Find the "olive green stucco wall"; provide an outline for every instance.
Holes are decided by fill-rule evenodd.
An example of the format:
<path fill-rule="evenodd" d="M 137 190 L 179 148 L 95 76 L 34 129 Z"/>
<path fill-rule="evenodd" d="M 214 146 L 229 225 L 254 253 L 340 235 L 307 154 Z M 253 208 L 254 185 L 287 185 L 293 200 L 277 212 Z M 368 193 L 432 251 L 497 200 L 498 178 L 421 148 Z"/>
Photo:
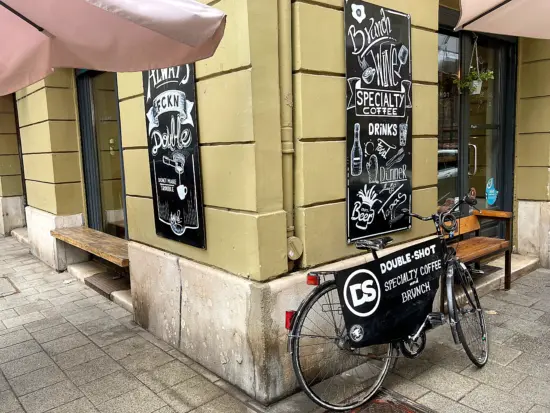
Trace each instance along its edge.
<path fill-rule="evenodd" d="M 294 110 L 296 154 L 296 235 L 304 241 L 304 255 L 301 264 L 305 267 L 343 258 L 358 253 L 353 246 L 348 246 L 346 241 L 345 186 L 346 163 L 345 146 L 345 98 L 346 92 L 345 77 L 343 0 L 323 0 L 314 3 L 297 1 L 293 3 L 292 19 L 293 27 Z M 428 214 L 435 211 L 437 199 L 437 166 L 438 90 L 437 86 L 438 74 L 437 46 L 438 0 L 421 0 L 413 2 L 402 0 L 387 0 L 374 3 L 412 14 L 413 108 L 413 209 L 420 214 Z M 399 242 L 425 236 L 433 231 L 432 224 L 414 222 L 412 230 L 391 235 Z"/>
<path fill-rule="evenodd" d="M 282 165 L 279 77 L 277 2 L 253 0 L 222 0 L 214 5 L 228 13 L 227 33 L 215 57 L 196 64 L 199 123 L 208 249 L 204 251 L 158 237 L 155 233 L 146 143 L 142 79 L 140 74 L 118 74 L 130 238 L 255 280 L 264 280 L 287 272 L 285 213 L 282 209 Z M 332 0 L 313 3 L 296 1 L 292 6 L 293 99 L 288 102 L 293 107 L 294 125 L 294 159 L 295 233 L 304 243 L 304 254 L 297 265 L 307 267 L 354 255 L 358 252 L 345 241 L 345 106 L 343 1 Z M 406 0 L 393 0 L 378 3 L 412 14 L 414 127 L 413 155 L 414 185 L 413 206 L 417 212 L 427 214 L 435 210 L 437 194 L 437 49 L 438 1 L 422 0 L 414 7 Z M 415 223 L 412 230 L 395 235 L 400 242 L 432 233 L 432 226 Z"/>
<path fill-rule="evenodd" d="M 287 272 L 285 213 L 282 209 L 282 185 L 277 36 L 277 3 L 270 0 L 221 0 L 214 5 L 229 14 L 226 35 L 214 57 L 196 64 L 196 83 L 201 151 L 201 169 L 204 192 L 207 250 L 202 250 L 159 237 L 155 234 L 148 161 L 143 92 L 141 74 L 122 74 L 118 75 L 123 149 L 127 196 L 127 208 L 130 239 L 175 253 L 255 280 L 264 280 Z"/>
<path fill-rule="evenodd" d="M 228 13 L 227 33 L 214 57 L 196 64 L 201 160 L 208 248 L 201 250 L 159 237 L 155 233 L 148 161 L 142 81 L 141 73 L 118 73 L 118 88 L 129 236 L 132 240 L 246 277 L 262 281 L 288 273 L 286 212 L 283 208 L 283 169 L 280 74 L 285 58 L 280 49 L 279 32 L 285 26 L 279 21 L 278 2 L 267 0 L 220 0 L 213 5 Z M 310 267 L 356 255 L 357 251 L 346 243 L 345 192 L 345 80 L 343 0 L 297 1 L 291 5 L 291 49 L 292 93 L 283 100 L 292 110 L 293 161 L 292 174 L 294 233 L 303 243 L 304 251 L 295 268 Z M 59 215 L 83 212 L 77 118 L 74 95 L 74 71 L 63 70 L 17 93 L 17 101 L 29 205 Z M 433 213 L 437 202 L 438 69 L 437 40 L 439 0 L 376 0 L 375 3 L 412 14 L 413 101 L 413 209 L 420 214 Z M 517 154 L 518 199 L 548 200 L 549 133 L 550 126 L 544 113 L 550 89 L 546 66 L 550 67 L 550 47 L 522 42 L 521 73 L 519 88 Z M 433 232 L 432 224 L 414 222 L 412 230 L 393 234 L 399 242 L 426 236 Z M 119 182 L 119 165 L 114 159 L 109 171 L 111 182 Z M 120 201 L 112 199 L 112 209 L 120 208 Z M 6 152 L 14 142 L 4 145 Z M 518 185 L 527 179 L 530 185 Z"/>
<path fill-rule="evenodd" d="M 55 215 L 70 215 L 83 212 L 83 206 L 78 139 L 77 112 L 75 96 L 74 70 L 58 70 L 43 80 L 21 90 L 16 93 L 19 125 L 25 175 L 28 205 Z"/>
<path fill-rule="evenodd" d="M 21 172 L 18 146 L 16 130 L 16 121 L 13 95 L 0 97 L 0 197 L 10 197 L 23 195 Z"/>
<path fill-rule="evenodd" d="M 550 82 L 550 41 L 546 41 L 530 39 L 520 39 L 518 96 L 516 160 L 517 164 L 516 176 L 517 198 L 521 200 L 529 200 L 546 201 L 550 200 Z"/>

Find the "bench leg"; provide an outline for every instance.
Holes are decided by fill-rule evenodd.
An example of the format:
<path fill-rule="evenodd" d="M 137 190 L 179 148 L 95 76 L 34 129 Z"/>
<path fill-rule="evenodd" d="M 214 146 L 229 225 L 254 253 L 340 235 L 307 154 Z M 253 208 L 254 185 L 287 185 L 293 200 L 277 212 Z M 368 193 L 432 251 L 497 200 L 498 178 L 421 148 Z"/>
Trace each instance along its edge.
<path fill-rule="evenodd" d="M 481 270 L 481 264 L 479 261 L 475 263 L 475 267 L 473 267 L 477 270 Z"/>
<path fill-rule="evenodd" d="M 509 290 L 511 287 L 511 252 L 509 249 L 505 254 L 505 290 Z"/>

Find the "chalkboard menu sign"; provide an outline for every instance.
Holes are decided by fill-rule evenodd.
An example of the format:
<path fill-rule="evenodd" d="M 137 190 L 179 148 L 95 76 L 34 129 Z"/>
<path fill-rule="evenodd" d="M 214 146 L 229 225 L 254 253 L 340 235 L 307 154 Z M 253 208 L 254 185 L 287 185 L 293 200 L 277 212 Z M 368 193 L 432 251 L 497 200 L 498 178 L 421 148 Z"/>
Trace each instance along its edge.
<path fill-rule="evenodd" d="M 412 113 L 411 36 L 410 15 L 357 0 L 347 0 L 345 7 L 347 108 L 347 233 L 348 243 L 364 238 L 407 229 L 411 227 L 411 218 L 405 218 L 392 225 L 392 219 L 404 208 L 411 208 L 412 198 Z"/>
<path fill-rule="evenodd" d="M 443 267 L 441 241 L 435 238 L 398 251 L 366 264 L 340 271 L 335 276 L 338 291 L 346 327 L 355 345 L 360 346 L 387 343 L 405 338 L 417 330 L 432 309 Z"/>
<path fill-rule="evenodd" d="M 195 87 L 194 65 L 181 66 L 143 72 L 143 78 L 148 146 L 156 231 L 157 235 L 197 247 L 206 248 L 206 240 L 200 168 L 198 128 Z"/>

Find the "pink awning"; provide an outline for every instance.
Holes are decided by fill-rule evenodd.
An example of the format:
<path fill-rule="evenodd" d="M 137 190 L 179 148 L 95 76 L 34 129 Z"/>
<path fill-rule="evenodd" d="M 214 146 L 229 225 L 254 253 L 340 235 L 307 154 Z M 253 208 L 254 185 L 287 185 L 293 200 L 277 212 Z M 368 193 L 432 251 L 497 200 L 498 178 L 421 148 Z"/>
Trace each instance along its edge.
<path fill-rule="evenodd" d="M 466 30 L 522 37 L 526 37 L 546 39 L 550 39 L 550 26 L 549 22 L 550 10 L 550 0 L 461 0 L 461 16 L 458 24 L 455 30 Z"/>
<path fill-rule="evenodd" d="M 226 16 L 223 12 L 192 0 L 0 0 L 0 95 L 9 94 L 38 81 L 50 74 L 56 68 L 79 68 L 115 72 L 139 71 L 162 68 L 190 63 L 212 56 L 217 48 L 224 32 Z"/>

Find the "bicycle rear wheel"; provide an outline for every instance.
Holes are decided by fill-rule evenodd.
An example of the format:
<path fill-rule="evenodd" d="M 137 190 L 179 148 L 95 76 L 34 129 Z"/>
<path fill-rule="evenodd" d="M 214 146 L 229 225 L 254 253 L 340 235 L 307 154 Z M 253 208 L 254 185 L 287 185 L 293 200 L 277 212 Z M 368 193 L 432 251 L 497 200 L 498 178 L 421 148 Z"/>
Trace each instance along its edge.
<path fill-rule="evenodd" d="M 391 365 L 393 350 L 392 344 L 353 349 L 345 325 L 338 293 L 334 280 L 320 285 L 296 316 L 292 342 L 292 364 L 300 386 L 306 394 L 317 404 L 333 411 L 346 411 L 359 407 L 367 402 L 380 387 Z"/>
<path fill-rule="evenodd" d="M 478 367 L 482 367 L 487 363 L 489 354 L 489 343 L 486 323 L 484 315 L 476 289 L 473 280 L 469 271 L 458 262 L 455 268 L 455 282 L 453 287 L 454 313 L 457 333 L 463 347 L 471 361 Z"/>

